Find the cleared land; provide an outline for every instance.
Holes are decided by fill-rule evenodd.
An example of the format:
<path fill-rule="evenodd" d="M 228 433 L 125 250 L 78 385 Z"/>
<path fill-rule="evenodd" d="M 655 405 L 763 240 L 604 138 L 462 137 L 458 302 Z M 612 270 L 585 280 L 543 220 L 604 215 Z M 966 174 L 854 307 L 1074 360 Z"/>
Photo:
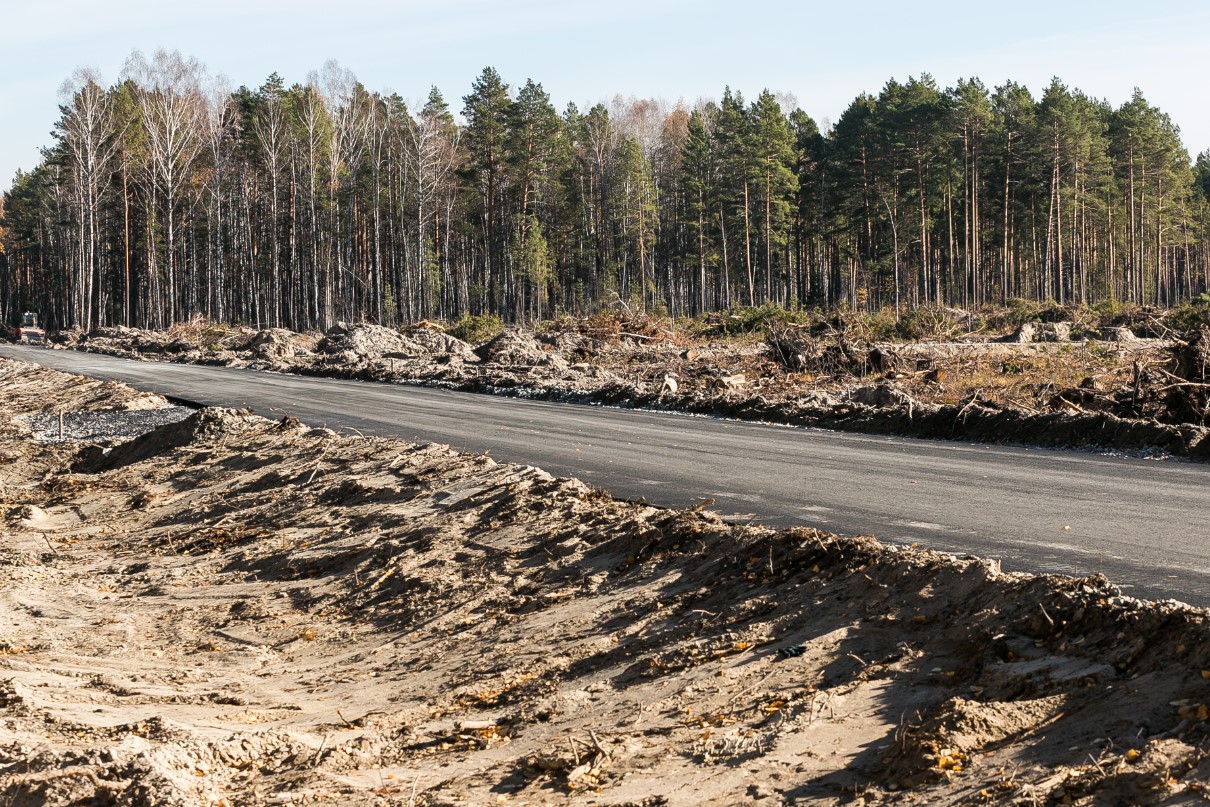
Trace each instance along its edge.
<path fill-rule="evenodd" d="M 676 804 L 793 803 L 1196 803 L 1209 785 L 1210 626 L 1206 611 L 1124 598 L 1108 581 L 1002 574 L 994 564 L 804 530 L 778 531 L 730 525 L 708 512 L 674 511 L 620 502 L 581 483 L 435 446 L 346 436 L 226 410 L 204 410 L 125 443 L 73 431 L 73 440 L 39 442 L 24 419 L 0 423 L 0 500 L 3 504 L 0 687 L 0 800 L 14 804 L 527 803 Z M 6 361 L 0 364 L 0 401 L 8 417 L 44 415 L 48 401 L 79 411 L 147 410 L 149 398 L 122 387 Z"/>
<path fill-rule="evenodd" d="M 1010 333 L 961 333 L 959 312 L 937 311 L 931 340 L 880 343 L 844 319 L 806 323 L 766 322 L 762 332 L 728 336 L 726 319 L 712 331 L 690 331 L 664 320 L 610 316 L 556 323 L 539 333 L 514 328 L 472 345 L 427 322 L 402 330 L 367 324 L 338 324 L 323 335 L 212 326 L 200 321 L 161 332 L 113 328 L 59 335 L 61 346 L 131 358 L 242 367 L 329 377 L 417 383 L 538 398 L 664 409 L 866 433 L 1115 450 L 1163 456 L 1210 457 L 1210 324 L 1179 334 L 1156 324 L 1166 338 L 1141 338 L 1124 326 L 1096 330 L 1071 323 L 1025 323 Z"/>

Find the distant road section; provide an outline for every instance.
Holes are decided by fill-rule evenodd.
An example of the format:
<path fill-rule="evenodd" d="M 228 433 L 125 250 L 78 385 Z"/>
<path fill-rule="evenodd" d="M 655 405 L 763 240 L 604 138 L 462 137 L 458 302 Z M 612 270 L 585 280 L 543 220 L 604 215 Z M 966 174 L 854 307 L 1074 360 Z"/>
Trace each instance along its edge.
<path fill-rule="evenodd" d="M 1083 575 L 1102 572 L 1132 596 L 1175 599 L 1210 607 L 1210 465 L 847 434 L 666 414 L 514 399 L 409 386 L 308 378 L 234 369 L 133 361 L 83 353 L 4 345 L 0 354 L 208 405 L 248 407 L 269 418 L 288 413 L 309 424 L 356 429 L 362 433 L 438 442 L 471 451 L 487 451 L 495 459 L 537 465 L 557 475 L 572 475 L 622 496 L 680 508 L 715 498 L 712 508 L 737 520 L 776 526 L 810 526 L 846 534 L 873 534 L 884 540 L 1000 559 L 1005 569 Z"/>

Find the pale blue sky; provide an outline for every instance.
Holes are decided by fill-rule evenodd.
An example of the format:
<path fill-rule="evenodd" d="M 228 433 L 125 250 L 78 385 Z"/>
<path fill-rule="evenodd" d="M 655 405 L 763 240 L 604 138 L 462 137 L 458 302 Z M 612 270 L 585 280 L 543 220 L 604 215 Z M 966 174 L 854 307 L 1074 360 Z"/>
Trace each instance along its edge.
<path fill-rule="evenodd" d="M 558 108 L 573 100 L 582 107 L 619 93 L 687 101 L 718 96 L 727 83 L 751 97 L 764 88 L 794 94 L 802 108 L 822 123 L 835 120 L 858 92 L 875 92 L 889 79 L 931 73 L 943 87 L 962 77 L 979 76 L 990 88 L 1012 78 L 1039 94 L 1052 76 L 1115 105 L 1127 101 L 1136 85 L 1179 125 L 1191 154 L 1210 148 L 1210 96 L 1204 84 L 1210 64 L 1210 6 L 1202 0 L 1106 1 L 1096 3 L 1020 0 L 990 10 L 971 2 L 806 1 L 568 0 L 213 0 L 196 4 L 161 0 L 0 0 L 0 191 L 9 187 L 16 169 L 32 169 L 58 115 L 58 88 L 77 66 L 94 67 L 113 82 L 131 50 L 176 49 L 200 59 L 212 73 L 225 73 L 234 85 L 256 86 L 275 70 L 290 84 L 335 58 L 371 89 L 396 91 L 409 100 L 423 98 L 435 83 L 456 111 L 482 67 L 492 64 L 513 87 L 531 77 L 543 84 Z"/>

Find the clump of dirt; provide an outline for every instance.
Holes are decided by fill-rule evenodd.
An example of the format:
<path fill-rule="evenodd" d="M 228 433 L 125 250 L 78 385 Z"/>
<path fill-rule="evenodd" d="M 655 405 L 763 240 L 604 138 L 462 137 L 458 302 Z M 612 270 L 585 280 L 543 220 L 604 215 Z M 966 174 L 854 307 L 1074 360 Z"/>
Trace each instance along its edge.
<path fill-rule="evenodd" d="M 862 340 L 851 338 L 842 332 L 833 332 L 819 337 L 809 328 L 778 324 L 766 328 L 766 341 L 772 357 L 791 371 L 805 372 L 814 375 L 842 375 L 863 376 L 873 372 L 884 372 L 892 369 L 893 362 L 881 358 L 890 351 L 880 351 L 871 344 Z"/>
<path fill-rule="evenodd" d="M 409 345 L 403 334 L 391 328 L 365 323 L 352 324 L 338 323 L 328 330 L 318 346 L 319 352 L 353 362 L 364 361 L 390 355 L 406 355 Z"/>
<path fill-rule="evenodd" d="M 1102 329 L 1101 336 L 1102 340 L 1109 342 L 1116 342 L 1128 345 L 1138 343 L 1140 339 L 1129 327 L 1119 325 L 1107 327 Z"/>
<path fill-rule="evenodd" d="M 483 380 L 488 385 L 506 387 L 518 385 L 534 386 L 533 378 L 565 379 L 578 373 L 557 350 L 557 345 L 545 345 L 530 332 L 518 329 L 507 329 L 475 350 L 484 368 L 491 368 Z"/>
<path fill-rule="evenodd" d="M 508 329 L 478 348 L 476 353 L 482 361 L 508 365 L 522 365 L 528 367 L 548 363 L 549 355 L 542 345 L 531 333 L 518 329 Z"/>
<path fill-rule="evenodd" d="M 20 382 L 36 369 L 34 365 L 18 361 L 6 360 L 0 364 L 0 382 L 7 400 L 14 406 L 12 411 L 29 415 L 40 413 L 55 416 L 60 412 L 68 413 L 82 411 L 128 412 L 154 410 L 169 407 L 169 403 L 163 396 L 137 390 L 119 383 L 78 376 L 68 376 L 63 389 L 51 395 L 37 385 L 26 387 Z"/>
<path fill-rule="evenodd" d="M 152 358 L 209 363 L 225 363 L 233 359 L 237 350 L 247 351 L 251 337 L 257 332 L 245 328 L 211 323 L 201 318 L 195 318 L 163 330 L 145 330 L 119 326 L 97 328 L 91 332 L 67 331 L 56 335 L 59 343 L 105 354 L 133 358 Z"/>
<path fill-rule="evenodd" d="M 301 345 L 297 344 L 297 335 L 286 329 L 272 328 L 257 332 L 244 347 L 257 358 L 268 360 L 291 360 L 301 356 L 311 355 L 311 351 Z"/>
<path fill-rule="evenodd" d="M 447 333 L 442 329 L 429 323 L 420 326 L 407 329 L 404 333 L 413 347 L 413 352 L 422 355 L 427 354 L 452 357 L 465 361 L 474 361 L 478 358 L 470 344 Z"/>
<path fill-rule="evenodd" d="M 354 364 L 362 364 L 383 359 L 405 359 L 429 358 L 435 355 L 456 357 L 462 360 L 474 360 L 475 356 L 468 344 L 439 330 L 431 328 L 415 328 L 405 332 L 381 326 L 362 323 L 351 325 L 339 323 L 330 329 L 319 343 L 318 351 Z"/>
<path fill-rule="evenodd" d="M 0 801 L 11 804 L 412 804 L 491 803 L 702 804 L 971 803 L 1167 804 L 1199 798 L 1210 785 L 1210 613 L 1182 605 L 1131 600 L 1106 580 L 1005 574 L 996 564 L 802 529 L 781 531 L 731 525 L 709 512 L 667 510 L 619 501 L 582 483 L 436 446 L 354 437 L 224 410 L 209 410 L 108 451 L 109 462 L 85 467 L 88 447 L 39 443 L 18 422 L 0 422 L 0 498 L 7 526 L 0 534 L 0 709 Z M 110 402 L 71 375 L 0 361 L 0 404 L 10 416 L 29 415 L 48 397 L 111 405 L 127 394 L 114 384 Z"/>

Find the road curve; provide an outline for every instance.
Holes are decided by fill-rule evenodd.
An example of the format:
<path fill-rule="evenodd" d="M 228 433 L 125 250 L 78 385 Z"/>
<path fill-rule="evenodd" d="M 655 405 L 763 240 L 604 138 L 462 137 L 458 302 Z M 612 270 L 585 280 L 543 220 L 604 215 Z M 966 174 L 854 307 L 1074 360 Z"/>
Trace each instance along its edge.
<path fill-rule="evenodd" d="M 884 540 L 1001 559 L 1005 569 L 1085 575 L 1100 571 L 1133 596 L 1174 599 L 1210 607 L 1210 465 L 1116 457 L 1084 453 L 865 436 L 668 414 L 514 399 L 411 386 L 300 377 L 237 369 L 139 362 L 91 354 L 5 345 L 0 354 L 209 405 L 247 406 L 270 418 L 288 412 L 304 422 L 372 434 L 438 442 L 580 478 L 620 496 L 683 507 L 713 497 L 713 508 L 734 518 L 778 526 L 811 526 L 847 534 L 873 534 Z"/>

